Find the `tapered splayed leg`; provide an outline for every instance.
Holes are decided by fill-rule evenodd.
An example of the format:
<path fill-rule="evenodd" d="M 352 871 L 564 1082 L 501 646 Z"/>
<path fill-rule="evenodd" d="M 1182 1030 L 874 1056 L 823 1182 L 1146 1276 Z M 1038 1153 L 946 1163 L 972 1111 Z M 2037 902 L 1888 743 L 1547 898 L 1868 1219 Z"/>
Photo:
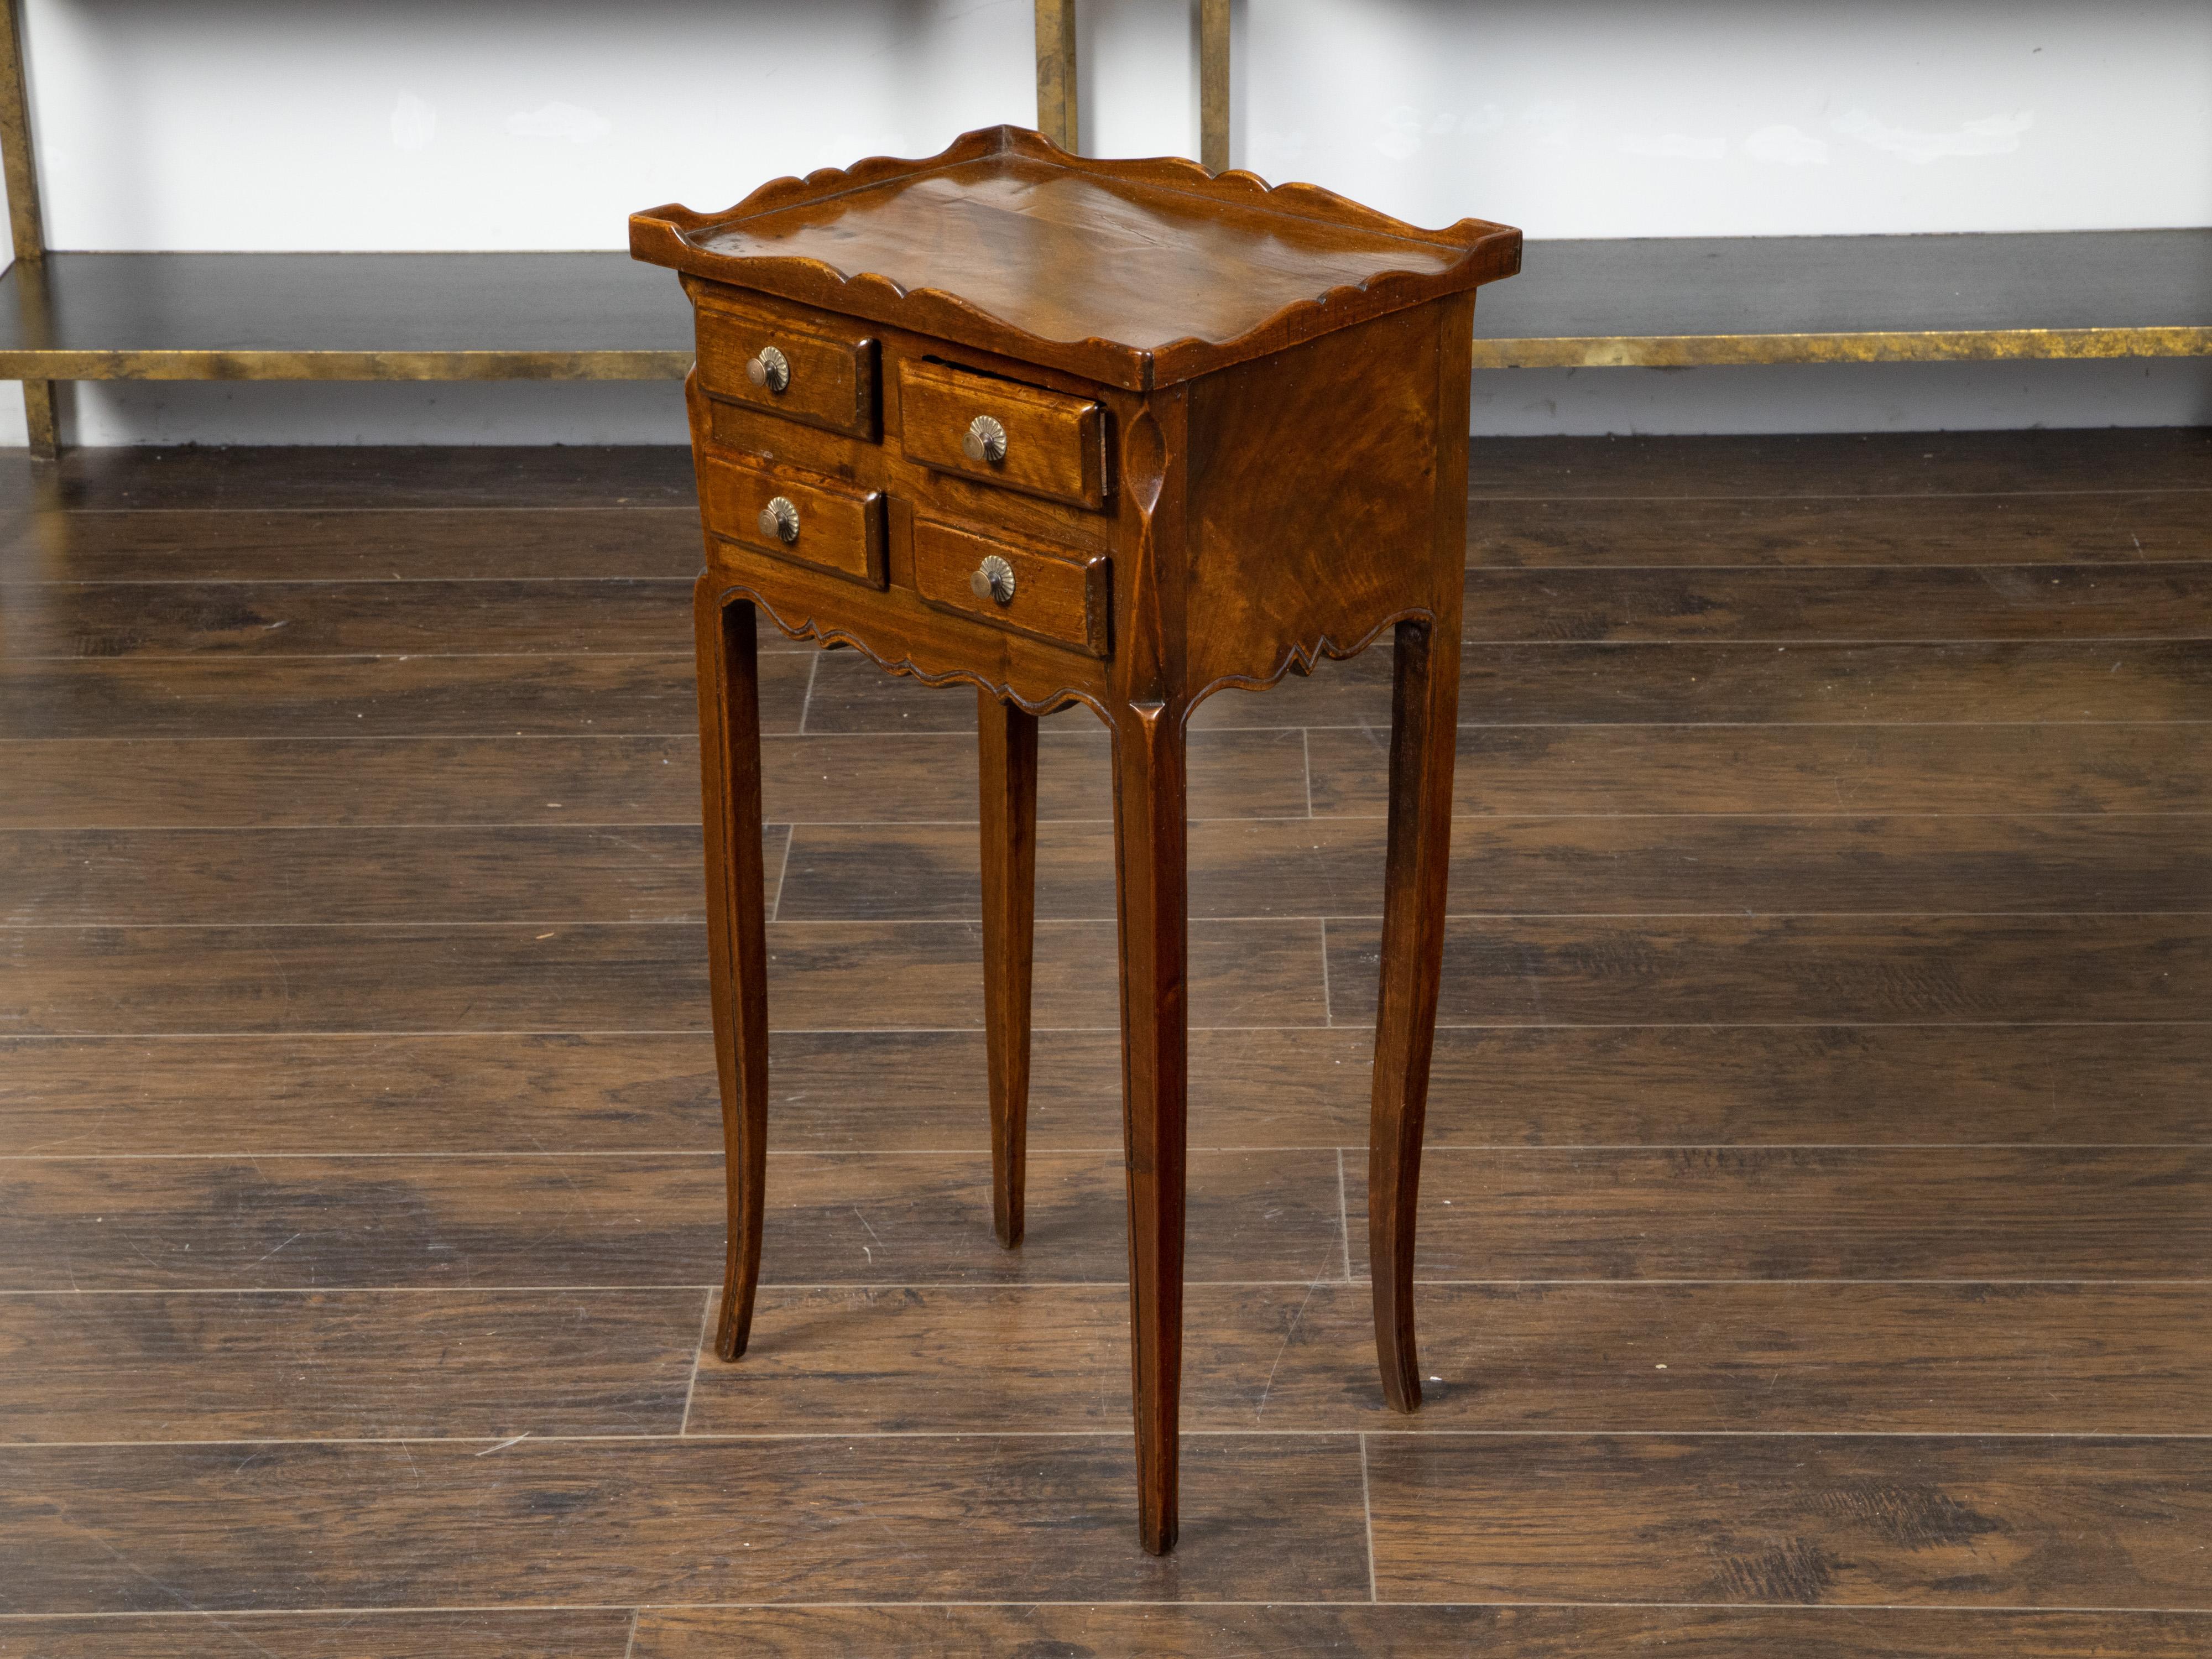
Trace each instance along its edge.
<path fill-rule="evenodd" d="M 739 1358 L 747 1344 L 760 1265 L 764 1181 L 768 1060 L 764 887 L 755 612 L 749 603 L 723 604 L 712 572 L 702 576 L 694 594 L 701 727 L 712 1013 L 725 1135 L 728 1223 L 725 1277 L 715 1338 L 716 1351 L 725 1360 Z"/>
<path fill-rule="evenodd" d="M 1377 1346 L 1384 1392 L 1390 1407 L 1407 1413 L 1418 1409 L 1421 1398 L 1413 1296 L 1419 1175 L 1441 968 L 1447 890 L 1458 687 L 1456 637 L 1442 637 L 1436 624 L 1408 621 L 1396 629 L 1381 986 L 1375 1047 L 1370 1158 L 1370 1251 Z"/>
<path fill-rule="evenodd" d="M 1000 1243 L 1012 1249 L 1023 1239 L 1035 905 L 1037 719 L 979 689 L 978 705 L 984 1004 L 991 1124 L 994 1227 Z"/>
<path fill-rule="evenodd" d="M 1118 711 L 1113 743 L 1133 1370 L 1141 1543 L 1149 1553 L 1164 1553 L 1176 1542 L 1187 1141 L 1186 826 L 1183 709 L 1141 705 Z"/>

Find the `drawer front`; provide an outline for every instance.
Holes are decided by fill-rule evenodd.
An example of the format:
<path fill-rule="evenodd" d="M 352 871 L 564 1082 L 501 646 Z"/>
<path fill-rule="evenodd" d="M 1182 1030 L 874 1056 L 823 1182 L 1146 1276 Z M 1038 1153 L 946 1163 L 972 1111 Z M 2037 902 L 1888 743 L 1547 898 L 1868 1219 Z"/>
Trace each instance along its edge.
<path fill-rule="evenodd" d="M 786 320 L 702 300 L 697 308 L 697 370 L 702 387 L 712 398 L 748 404 L 791 418 L 872 441 L 878 437 L 877 342 L 860 334 L 843 338 L 794 325 Z"/>
<path fill-rule="evenodd" d="M 757 551 L 842 575 L 879 589 L 885 586 L 884 506 L 880 492 L 861 489 L 786 468 L 769 468 L 732 457 L 702 453 L 697 465 L 704 523 L 713 534 Z"/>
<path fill-rule="evenodd" d="M 1091 400 L 924 361 L 907 361 L 898 367 L 902 447 L 907 457 L 925 465 L 1094 509 L 1102 507 L 1106 498 L 1105 416 L 1102 405 Z"/>
<path fill-rule="evenodd" d="M 1110 653 L 1110 557 L 1010 541 L 979 531 L 915 515 L 913 532 L 914 581 L 921 597 L 933 605 L 1104 658 Z"/>

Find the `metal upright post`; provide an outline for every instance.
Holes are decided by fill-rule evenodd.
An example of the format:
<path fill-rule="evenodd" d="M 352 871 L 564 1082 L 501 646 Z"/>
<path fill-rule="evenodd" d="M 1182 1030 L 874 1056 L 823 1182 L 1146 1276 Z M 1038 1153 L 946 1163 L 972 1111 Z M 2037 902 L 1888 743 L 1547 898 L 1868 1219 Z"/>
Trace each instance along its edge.
<path fill-rule="evenodd" d="M 1079 143 L 1075 0 L 1035 0 L 1038 131 L 1064 149 L 1075 154 Z"/>
<path fill-rule="evenodd" d="M 1205 167 L 1218 173 L 1230 167 L 1230 102 L 1231 15 L 1230 0 L 1200 0 L 1200 161 Z"/>
<path fill-rule="evenodd" d="M 3 169 L 15 261 L 27 268 L 23 276 L 42 274 L 46 250 L 42 213 L 29 112 L 21 28 L 21 0 L 0 0 L 0 171 Z M 34 458 L 52 459 L 58 452 L 53 382 L 27 380 L 22 382 L 30 451 Z M 44 283 L 25 281 L 21 285 L 26 300 L 44 299 Z"/>

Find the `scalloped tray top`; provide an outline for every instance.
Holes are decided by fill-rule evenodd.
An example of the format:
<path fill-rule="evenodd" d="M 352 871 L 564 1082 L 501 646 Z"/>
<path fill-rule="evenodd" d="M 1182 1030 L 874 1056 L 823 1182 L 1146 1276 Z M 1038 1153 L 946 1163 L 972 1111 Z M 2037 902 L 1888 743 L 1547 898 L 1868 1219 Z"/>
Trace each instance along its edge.
<path fill-rule="evenodd" d="M 711 216 L 667 205 L 631 217 L 632 255 L 699 276 L 1037 362 L 1136 391 L 1171 384 L 1393 311 L 1515 273 L 1520 260 L 1520 232 L 1472 218 L 1440 231 L 1414 228 L 1312 185 L 1271 188 L 1249 173 L 1213 173 L 1180 158 L 1107 162 L 1072 156 L 1028 130 L 1001 126 L 966 134 L 938 156 L 920 161 L 879 158 L 764 185 L 729 211 Z"/>

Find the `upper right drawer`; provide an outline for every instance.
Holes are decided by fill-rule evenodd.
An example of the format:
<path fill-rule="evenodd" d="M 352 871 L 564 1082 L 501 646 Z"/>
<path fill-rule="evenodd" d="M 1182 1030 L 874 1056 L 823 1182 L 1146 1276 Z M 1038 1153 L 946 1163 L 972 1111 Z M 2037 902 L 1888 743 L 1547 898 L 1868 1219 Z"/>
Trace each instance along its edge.
<path fill-rule="evenodd" d="M 902 361 L 898 374 L 902 453 L 925 465 L 1092 509 L 1103 507 L 1108 492 L 1104 409 L 1097 401 L 924 360 Z"/>

